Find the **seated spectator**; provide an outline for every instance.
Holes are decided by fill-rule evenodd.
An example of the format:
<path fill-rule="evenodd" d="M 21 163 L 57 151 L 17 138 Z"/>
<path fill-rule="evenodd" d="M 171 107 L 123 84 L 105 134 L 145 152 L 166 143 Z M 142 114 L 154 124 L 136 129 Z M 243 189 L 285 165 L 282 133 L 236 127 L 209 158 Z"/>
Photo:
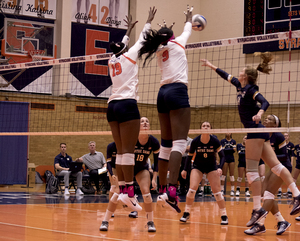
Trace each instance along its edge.
<path fill-rule="evenodd" d="M 102 193 L 106 194 L 109 184 L 108 186 L 108 181 L 107 172 L 102 173 L 98 175 L 98 169 L 100 169 L 107 166 L 104 156 L 101 152 L 96 151 L 96 144 L 94 141 L 90 141 L 88 145 L 88 146 L 90 153 L 86 154 L 81 157 L 76 159 L 76 161 L 84 163 L 87 169 L 89 169 L 89 174 L 91 179 L 95 184 L 97 191 L 98 194 L 102 194 L 99 185 L 100 178 L 103 182 L 104 186 L 102 190 Z"/>
<path fill-rule="evenodd" d="M 77 178 L 77 189 L 76 194 L 79 195 L 83 195 L 83 192 L 81 191 L 82 185 L 82 172 L 73 172 L 69 171 L 70 164 L 72 161 L 72 157 L 67 154 L 66 151 L 66 143 L 60 143 L 60 154 L 58 154 L 55 158 L 54 162 L 54 166 L 56 171 L 56 175 L 59 176 L 64 176 L 64 180 L 65 188 L 64 195 L 70 195 L 69 190 L 69 179 L 70 175 L 71 175 Z"/>

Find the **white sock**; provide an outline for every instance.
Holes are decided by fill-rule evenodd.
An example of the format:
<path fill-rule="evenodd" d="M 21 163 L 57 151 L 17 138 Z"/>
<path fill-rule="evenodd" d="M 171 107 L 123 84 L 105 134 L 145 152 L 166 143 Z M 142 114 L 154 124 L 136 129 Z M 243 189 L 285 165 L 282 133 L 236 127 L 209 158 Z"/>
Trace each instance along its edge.
<path fill-rule="evenodd" d="M 112 212 L 107 209 L 105 214 L 103 222 L 104 221 L 109 221 L 109 219 L 110 219 L 112 214 L 114 213 Z"/>
<path fill-rule="evenodd" d="M 222 208 L 224 209 L 220 209 L 220 212 L 221 216 L 227 216 L 227 213 L 226 208 Z"/>
<path fill-rule="evenodd" d="M 191 211 L 192 205 L 186 205 L 185 208 L 185 212 L 186 212 L 190 213 Z"/>
<path fill-rule="evenodd" d="M 151 212 L 146 212 L 146 216 L 148 221 L 153 221 L 153 211 Z"/>
<path fill-rule="evenodd" d="M 300 195 L 300 192 L 298 188 L 297 187 L 295 182 L 293 182 L 287 187 L 290 188 L 291 192 L 293 193 L 293 197 L 296 197 Z"/>
<path fill-rule="evenodd" d="M 280 222 L 285 221 L 285 220 L 281 214 L 280 211 L 278 212 L 275 214 L 274 213 L 274 217 L 275 217 L 277 222 Z"/>
<path fill-rule="evenodd" d="M 253 196 L 253 209 L 255 210 L 259 210 L 261 207 L 261 196 Z"/>

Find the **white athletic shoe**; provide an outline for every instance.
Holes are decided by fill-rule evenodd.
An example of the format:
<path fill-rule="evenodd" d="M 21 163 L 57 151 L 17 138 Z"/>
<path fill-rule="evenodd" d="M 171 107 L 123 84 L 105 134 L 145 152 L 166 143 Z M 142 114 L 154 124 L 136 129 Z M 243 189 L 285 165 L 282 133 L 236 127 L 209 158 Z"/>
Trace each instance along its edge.
<path fill-rule="evenodd" d="M 64 193 L 64 195 L 70 195 L 68 188 L 65 188 Z"/>
<path fill-rule="evenodd" d="M 153 221 L 149 221 L 147 222 L 148 232 L 156 232 L 156 228 Z"/>
<path fill-rule="evenodd" d="M 250 197 L 250 192 L 248 191 L 246 191 L 245 194 L 246 197 Z"/>
<path fill-rule="evenodd" d="M 119 195 L 120 200 L 131 209 L 134 211 L 138 211 L 137 212 L 142 210 L 142 208 L 139 204 L 137 199 L 136 196 L 132 197 L 129 197 L 128 194 L 124 194 L 120 197 Z"/>
<path fill-rule="evenodd" d="M 240 191 L 238 189 L 235 194 L 235 196 L 239 197 L 240 195 Z"/>
<path fill-rule="evenodd" d="M 235 194 L 234 195 L 234 190 L 231 190 L 230 195 L 230 196 L 234 196 Z"/>
<path fill-rule="evenodd" d="M 77 187 L 76 195 L 84 195 L 84 194 L 79 187 L 78 189 Z"/>

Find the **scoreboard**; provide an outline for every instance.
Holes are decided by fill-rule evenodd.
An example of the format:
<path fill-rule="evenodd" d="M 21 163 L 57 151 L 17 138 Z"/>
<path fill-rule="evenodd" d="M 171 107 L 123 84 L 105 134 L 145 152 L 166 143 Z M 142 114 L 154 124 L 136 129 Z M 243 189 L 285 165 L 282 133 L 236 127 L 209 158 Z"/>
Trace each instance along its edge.
<path fill-rule="evenodd" d="M 280 32 L 285 32 L 289 31 L 290 25 L 290 16 L 291 18 L 291 30 L 300 30 L 300 0 L 244 0 L 244 36 L 258 35 L 265 34 Z M 251 44 L 252 48 L 249 48 L 249 45 L 244 48 L 244 53 L 251 53 L 257 51 L 263 51 L 267 46 L 263 44 L 259 47 L 257 47 L 261 44 Z M 272 48 L 266 50 L 270 51 L 283 50 L 281 49 L 276 49 L 275 44 L 274 47 L 270 46 Z"/>

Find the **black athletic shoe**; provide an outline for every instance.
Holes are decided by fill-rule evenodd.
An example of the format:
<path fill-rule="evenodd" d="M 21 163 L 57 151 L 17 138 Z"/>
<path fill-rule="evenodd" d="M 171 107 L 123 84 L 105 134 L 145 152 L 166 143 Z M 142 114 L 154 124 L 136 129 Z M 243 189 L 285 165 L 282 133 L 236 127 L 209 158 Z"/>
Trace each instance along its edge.
<path fill-rule="evenodd" d="M 189 220 L 190 214 L 189 212 L 184 212 L 182 217 L 180 219 L 181 222 L 187 222 L 188 218 Z"/>
<path fill-rule="evenodd" d="M 250 221 L 245 225 L 248 227 L 252 226 L 256 223 L 258 222 L 268 214 L 268 211 L 267 211 L 262 208 L 258 209 L 260 210 L 254 210 L 252 211 L 252 215 Z"/>
<path fill-rule="evenodd" d="M 296 217 L 295 220 L 300 221 L 300 216 L 298 217 Z"/>
<path fill-rule="evenodd" d="M 99 231 L 108 231 L 108 225 L 109 225 L 107 221 L 102 221 L 102 223 L 99 229 L 101 230 Z"/>
<path fill-rule="evenodd" d="M 177 212 L 177 213 L 181 213 L 181 211 L 179 207 L 178 206 L 178 200 L 177 202 L 178 197 L 174 198 L 171 197 L 166 193 L 163 194 L 158 196 L 157 200 L 157 204 L 161 205 L 163 207 L 168 207 Z"/>
<path fill-rule="evenodd" d="M 286 231 L 291 225 L 292 224 L 286 221 L 281 221 L 283 222 L 278 222 L 277 229 L 279 230 L 275 233 L 278 235 L 280 235 Z"/>
<path fill-rule="evenodd" d="M 277 197 L 281 197 L 282 195 L 282 191 L 278 191 L 277 196 Z"/>
<path fill-rule="evenodd" d="M 148 232 L 156 232 L 156 228 L 153 221 L 149 221 L 148 223 L 147 221 Z"/>
<path fill-rule="evenodd" d="M 256 223 L 249 229 L 244 231 L 245 234 L 250 235 L 255 235 L 261 233 L 265 233 L 266 231 L 265 226 L 263 225 L 261 225 L 257 223 Z"/>
<path fill-rule="evenodd" d="M 134 211 L 132 211 L 129 215 L 130 218 L 137 218 L 138 216 L 138 212 Z"/>
<path fill-rule="evenodd" d="M 293 206 L 291 213 L 290 211 L 290 215 L 295 215 L 300 212 L 300 195 L 296 196 L 298 197 L 293 197 L 292 203 L 290 203 L 294 205 Z"/>
<path fill-rule="evenodd" d="M 225 214 L 224 216 L 221 216 L 221 221 L 222 219 L 221 224 L 222 225 L 228 225 L 228 218 Z"/>

